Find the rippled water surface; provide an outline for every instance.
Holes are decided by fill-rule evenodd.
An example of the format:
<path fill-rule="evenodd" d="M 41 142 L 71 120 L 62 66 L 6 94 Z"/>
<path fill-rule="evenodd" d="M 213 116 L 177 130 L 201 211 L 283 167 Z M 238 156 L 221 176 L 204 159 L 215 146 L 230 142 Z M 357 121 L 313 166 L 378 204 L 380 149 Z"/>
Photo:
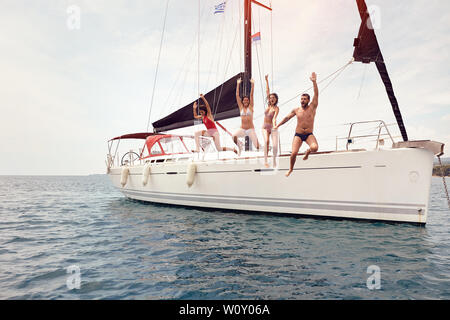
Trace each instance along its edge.
<path fill-rule="evenodd" d="M 214 210 L 203 210 L 147 204 L 126 199 L 111 184 L 108 177 L 100 175 L 83 177 L 0 177 L 0 299 L 450 299 L 450 215 L 444 195 L 442 180 L 433 177 L 430 201 L 430 211 L 426 227 L 376 222 L 339 221 L 237 213 Z M 368 290 L 367 280 L 372 274 L 367 272 L 369 266 L 379 266 L 381 289 Z M 68 267 L 79 268 L 80 286 L 76 289 L 77 274 L 68 274 Z"/>

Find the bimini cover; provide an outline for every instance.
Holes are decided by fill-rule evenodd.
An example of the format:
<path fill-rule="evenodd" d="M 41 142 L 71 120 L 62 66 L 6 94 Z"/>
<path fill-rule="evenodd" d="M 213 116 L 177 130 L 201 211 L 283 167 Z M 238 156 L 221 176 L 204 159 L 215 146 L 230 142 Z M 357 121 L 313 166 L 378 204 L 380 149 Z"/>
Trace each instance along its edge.
<path fill-rule="evenodd" d="M 226 81 L 221 85 L 204 95 L 210 105 L 215 121 L 222 120 L 234 117 L 238 117 L 240 115 L 236 100 L 235 91 L 236 93 L 236 82 L 238 78 L 243 78 L 243 73 L 239 73 L 239 74 Z M 152 123 L 155 133 L 191 126 L 194 126 L 193 108 L 194 100 L 192 102 L 167 116 L 157 121 Z"/>
<path fill-rule="evenodd" d="M 375 62 L 375 63 L 385 87 L 389 99 L 398 125 L 404 141 L 408 141 L 408 138 L 399 107 L 385 63 L 377 40 L 366 4 L 364 0 L 356 0 L 359 12 L 362 22 L 359 31 L 358 36 L 354 41 L 354 47 L 355 47 L 353 55 L 354 60 L 365 63 Z"/>

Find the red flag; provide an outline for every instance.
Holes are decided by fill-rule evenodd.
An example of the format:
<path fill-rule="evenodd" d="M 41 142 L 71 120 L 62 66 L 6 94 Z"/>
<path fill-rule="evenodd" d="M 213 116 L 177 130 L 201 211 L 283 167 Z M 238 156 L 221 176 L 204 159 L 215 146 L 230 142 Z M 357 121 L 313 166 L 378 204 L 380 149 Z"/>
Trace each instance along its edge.
<path fill-rule="evenodd" d="M 252 37 L 252 41 L 256 41 L 261 40 L 261 36 L 260 32 L 255 33 L 254 35 L 252 35 L 251 39 Z"/>

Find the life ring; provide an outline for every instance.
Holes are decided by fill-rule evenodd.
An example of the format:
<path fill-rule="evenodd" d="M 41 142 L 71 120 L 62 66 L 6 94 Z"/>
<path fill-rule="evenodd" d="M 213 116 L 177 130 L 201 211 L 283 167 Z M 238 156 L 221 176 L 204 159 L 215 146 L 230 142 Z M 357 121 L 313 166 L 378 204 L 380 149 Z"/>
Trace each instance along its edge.
<path fill-rule="evenodd" d="M 147 185 L 150 176 L 151 168 L 151 164 L 149 163 L 147 163 L 144 167 L 142 175 L 142 183 L 144 186 Z"/>
<path fill-rule="evenodd" d="M 187 178 L 186 182 L 189 188 L 190 187 L 191 187 L 194 182 L 195 175 L 197 170 L 197 165 L 194 163 L 192 162 L 188 164 L 187 171 Z"/>
<path fill-rule="evenodd" d="M 126 185 L 129 174 L 129 168 L 127 167 L 123 167 L 122 169 L 121 176 L 121 180 L 120 182 L 123 188 Z"/>

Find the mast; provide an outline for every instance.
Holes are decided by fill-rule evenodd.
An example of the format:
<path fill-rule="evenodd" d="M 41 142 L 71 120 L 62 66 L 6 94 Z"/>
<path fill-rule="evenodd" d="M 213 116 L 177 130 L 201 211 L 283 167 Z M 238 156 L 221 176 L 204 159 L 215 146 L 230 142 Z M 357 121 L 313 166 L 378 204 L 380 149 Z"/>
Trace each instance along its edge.
<path fill-rule="evenodd" d="M 244 69 L 243 90 L 240 91 L 245 95 L 250 95 L 250 83 L 249 81 L 252 77 L 252 15 L 252 3 L 262 7 L 272 12 L 272 8 L 265 5 L 255 0 L 244 0 Z"/>
<path fill-rule="evenodd" d="M 373 28 L 369 13 L 367 10 L 367 6 L 364 0 L 356 0 L 360 16 L 362 21 L 358 35 L 354 42 L 354 47 L 355 47 L 353 55 L 354 59 L 363 63 L 375 62 L 377 68 L 387 93 L 396 120 L 404 141 L 408 141 L 408 137 L 401 113 L 399 107 L 387 69 Z"/>
<path fill-rule="evenodd" d="M 252 7 L 251 9 L 252 0 L 244 0 L 244 66 L 243 93 L 245 95 L 250 95 L 250 85 L 249 81 L 252 76 L 252 43 L 251 34 L 252 30 L 251 26 L 252 18 Z"/>
<path fill-rule="evenodd" d="M 212 112 L 215 120 L 223 120 L 240 116 L 240 111 L 237 105 L 235 93 L 236 91 L 236 83 L 237 79 L 242 78 L 240 94 L 249 96 L 251 87 L 250 82 L 252 75 L 252 3 L 271 11 L 273 9 L 255 0 L 244 0 L 244 71 L 231 78 L 209 92 L 205 94 L 205 98 L 211 103 Z M 194 101 L 159 120 L 153 123 L 154 131 L 156 133 L 192 126 L 194 125 L 194 120 L 192 117 L 192 106 Z"/>

